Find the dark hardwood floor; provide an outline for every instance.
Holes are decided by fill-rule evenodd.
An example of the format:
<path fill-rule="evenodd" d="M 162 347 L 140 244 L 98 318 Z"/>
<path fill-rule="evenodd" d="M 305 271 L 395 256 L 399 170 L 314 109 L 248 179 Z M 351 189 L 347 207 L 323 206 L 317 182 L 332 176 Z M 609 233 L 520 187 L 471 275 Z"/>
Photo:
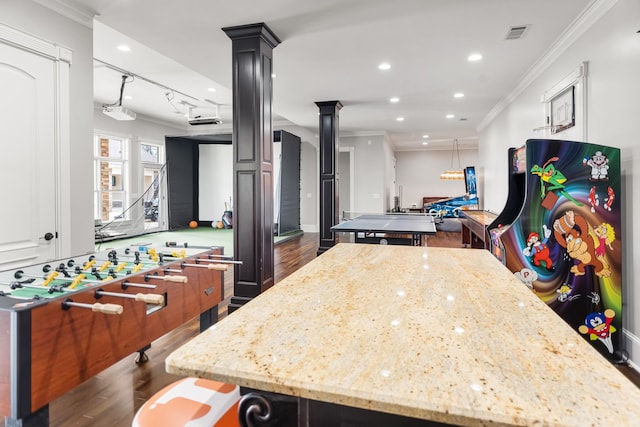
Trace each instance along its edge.
<path fill-rule="evenodd" d="M 135 354 L 126 358 L 57 399 L 50 403 L 50 426 L 55 427 L 81 426 L 94 427 L 129 427 L 135 413 L 146 400 L 162 388 L 180 378 L 165 372 L 164 361 L 168 354 L 198 333 L 198 319 L 194 319 L 154 342 L 148 351 L 149 361 L 142 364 L 135 364 Z M 275 267 L 274 275 L 276 283 L 315 258 L 319 242 L 319 235 L 315 233 L 307 233 L 274 245 Z M 460 232 L 439 232 L 436 236 L 429 237 L 428 244 L 433 247 L 462 247 Z M 225 299 L 219 307 L 220 318 L 227 316 L 227 306 L 233 291 L 233 269 L 225 274 Z M 640 387 L 640 375 L 631 368 L 621 367 L 622 371 Z M 0 419 L 0 427 L 4 427 L 4 421 Z M 341 237 L 342 241 L 348 241 L 348 237 Z"/>

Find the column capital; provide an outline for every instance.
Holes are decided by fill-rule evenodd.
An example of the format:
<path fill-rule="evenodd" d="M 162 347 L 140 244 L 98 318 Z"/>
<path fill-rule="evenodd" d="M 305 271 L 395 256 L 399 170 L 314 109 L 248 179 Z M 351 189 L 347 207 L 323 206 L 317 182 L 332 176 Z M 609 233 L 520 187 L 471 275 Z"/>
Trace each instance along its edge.
<path fill-rule="evenodd" d="M 340 101 L 336 100 L 332 101 L 327 101 L 315 102 L 316 105 L 320 108 L 328 108 L 326 107 L 334 108 L 339 111 L 343 106 L 343 105 Z"/>
<path fill-rule="evenodd" d="M 243 39 L 255 38 L 259 37 L 271 46 L 271 48 L 274 48 L 282 42 L 273 31 L 264 23 L 252 24 L 221 28 L 228 36 L 232 41 Z"/>

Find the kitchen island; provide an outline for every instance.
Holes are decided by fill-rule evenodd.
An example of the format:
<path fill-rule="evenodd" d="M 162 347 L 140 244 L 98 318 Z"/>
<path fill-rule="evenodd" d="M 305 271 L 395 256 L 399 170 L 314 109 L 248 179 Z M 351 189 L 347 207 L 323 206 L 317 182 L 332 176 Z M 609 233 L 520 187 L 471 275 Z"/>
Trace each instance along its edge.
<path fill-rule="evenodd" d="M 381 413 L 399 417 L 397 425 L 437 425 L 430 422 L 455 425 L 564 426 L 636 426 L 640 416 L 640 391 L 486 250 L 352 244 L 340 243 L 172 353 L 165 362 L 168 373 L 209 378 L 264 392 L 269 400 L 274 396 L 289 397 L 297 406 L 297 425 L 330 425 L 312 410 L 319 401 L 327 417 L 343 413 L 341 408 L 356 408 L 366 426 Z M 263 414 L 269 415 L 271 405 L 265 405 Z M 335 405 L 336 411 L 328 411 L 326 405 Z"/>

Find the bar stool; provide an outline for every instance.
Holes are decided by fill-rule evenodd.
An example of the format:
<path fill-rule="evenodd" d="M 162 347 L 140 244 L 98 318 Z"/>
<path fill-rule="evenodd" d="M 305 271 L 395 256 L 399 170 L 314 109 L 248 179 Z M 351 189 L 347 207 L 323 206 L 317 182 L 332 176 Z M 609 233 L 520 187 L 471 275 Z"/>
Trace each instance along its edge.
<path fill-rule="evenodd" d="M 155 394 L 143 404 L 134 417 L 131 427 L 236 427 L 240 426 L 238 418 L 238 406 L 240 398 L 239 386 L 206 379 L 188 377 L 175 382 L 167 386 Z"/>

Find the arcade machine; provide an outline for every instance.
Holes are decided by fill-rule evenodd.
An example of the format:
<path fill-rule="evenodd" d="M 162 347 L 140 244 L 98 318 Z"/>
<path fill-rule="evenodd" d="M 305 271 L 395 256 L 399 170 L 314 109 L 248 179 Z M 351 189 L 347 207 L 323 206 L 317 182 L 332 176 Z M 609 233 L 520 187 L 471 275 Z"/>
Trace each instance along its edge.
<path fill-rule="evenodd" d="M 459 220 L 461 227 L 461 231 L 462 243 L 464 247 L 468 246 L 478 249 L 490 249 L 490 240 L 488 237 L 488 227 L 496 217 L 494 213 L 478 209 L 478 203 L 475 167 L 471 166 L 466 168 L 464 172 L 467 200 L 474 204 L 467 204 L 459 213 Z"/>
<path fill-rule="evenodd" d="M 570 141 L 531 139 L 523 147 L 510 149 L 509 195 L 505 208 L 489 227 L 492 245 L 491 250 L 517 277 L 609 360 L 618 362 L 626 360 L 626 351 L 621 349 L 622 295 L 622 238 L 620 201 L 616 199 L 621 187 L 620 149 L 587 143 Z"/>
<path fill-rule="evenodd" d="M 463 196 L 456 197 L 440 200 L 433 203 L 429 206 L 425 206 L 425 211 L 429 214 L 438 218 L 459 218 L 461 210 L 478 210 L 478 203 L 475 167 L 469 166 L 464 169 L 465 189 L 467 193 Z"/>
<path fill-rule="evenodd" d="M 505 263 L 505 250 L 500 238 L 501 234 L 508 230 L 519 214 L 523 206 L 525 196 L 526 160 L 525 145 L 518 148 L 508 148 L 509 173 L 508 178 L 508 191 L 507 200 L 505 206 L 488 228 L 491 241 L 491 251 L 501 262 Z"/>

